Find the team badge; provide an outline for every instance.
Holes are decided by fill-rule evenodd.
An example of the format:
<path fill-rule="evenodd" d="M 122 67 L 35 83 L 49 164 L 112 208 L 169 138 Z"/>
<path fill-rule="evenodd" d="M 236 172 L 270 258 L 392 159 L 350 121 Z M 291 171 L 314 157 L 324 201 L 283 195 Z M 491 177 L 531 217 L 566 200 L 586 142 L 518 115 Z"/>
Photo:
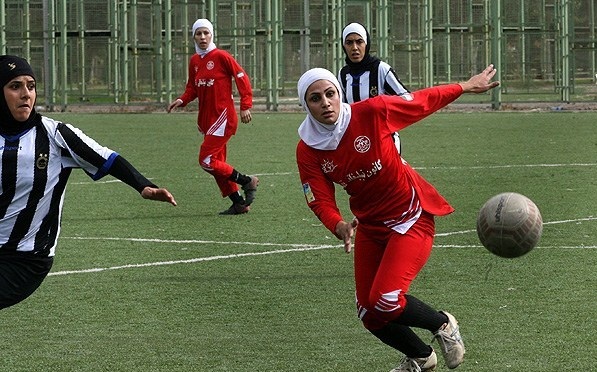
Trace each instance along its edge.
<path fill-rule="evenodd" d="M 42 170 L 46 168 L 48 164 L 48 158 L 49 158 L 48 154 L 39 154 L 35 164 L 38 169 Z"/>
<path fill-rule="evenodd" d="M 212 61 L 208 61 L 206 66 L 208 70 L 212 70 L 214 67 L 214 62 Z"/>
<path fill-rule="evenodd" d="M 315 199 L 314 195 L 309 184 L 310 183 L 306 183 L 301 186 L 303 186 L 303 190 L 307 203 L 313 202 Z"/>
<path fill-rule="evenodd" d="M 321 164 L 322 171 L 327 174 L 333 172 L 337 165 L 334 164 L 333 161 L 324 160 L 324 162 L 325 163 Z"/>
<path fill-rule="evenodd" d="M 369 93 L 370 97 L 374 97 L 378 95 L 378 90 L 377 86 L 372 86 Z"/>
<path fill-rule="evenodd" d="M 360 136 L 355 139 L 354 144 L 355 150 L 360 153 L 364 153 L 368 151 L 369 150 L 371 146 L 371 142 L 369 138 L 365 136 Z"/>

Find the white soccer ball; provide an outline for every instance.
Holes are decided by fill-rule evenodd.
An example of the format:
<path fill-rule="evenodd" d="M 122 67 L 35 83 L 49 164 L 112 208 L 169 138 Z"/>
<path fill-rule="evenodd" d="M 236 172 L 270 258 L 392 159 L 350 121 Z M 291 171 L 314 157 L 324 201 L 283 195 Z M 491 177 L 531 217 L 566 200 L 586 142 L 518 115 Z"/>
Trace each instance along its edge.
<path fill-rule="evenodd" d="M 543 228 L 542 217 L 538 208 L 535 203 L 525 196 L 517 193 L 509 192 L 499 194 L 489 199 L 480 209 L 477 219 L 477 234 L 484 247 L 497 256 L 508 258 L 519 257 L 527 253 L 537 245 L 541 237 Z"/>

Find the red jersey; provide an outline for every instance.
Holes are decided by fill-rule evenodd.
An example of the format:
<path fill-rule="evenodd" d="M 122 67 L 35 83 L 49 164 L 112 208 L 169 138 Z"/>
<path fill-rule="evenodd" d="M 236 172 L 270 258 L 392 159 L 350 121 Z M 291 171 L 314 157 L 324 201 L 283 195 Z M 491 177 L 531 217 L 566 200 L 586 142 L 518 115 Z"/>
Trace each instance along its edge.
<path fill-rule="evenodd" d="M 335 150 L 320 150 L 309 147 L 302 139 L 298 144 L 296 154 L 300 177 L 308 204 L 315 214 L 331 232 L 335 233 L 336 224 L 343 219 L 336 204 L 334 183 L 342 186 L 350 196 L 349 201 L 351 210 L 361 223 L 391 226 L 415 217 L 421 209 L 435 215 L 446 215 L 454 210 L 438 191 L 401 158 L 395 147 L 392 134 L 422 119 L 458 98 L 463 93 L 460 84 L 451 84 L 420 90 L 410 94 L 410 97 L 384 95 L 352 104 L 351 118 L 344 134 Z"/>
<path fill-rule="evenodd" d="M 201 133 L 208 135 L 232 135 L 236 133 L 238 123 L 238 119 L 232 94 L 232 78 L 234 78 L 240 97 L 240 110 L 246 110 L 252 108 L 252 90 L 249 77 L 232 55 L 222 49 L 214 49 L 202 57 L 196 53 L 192 56 L 189 63 L 188 78 L 185 91 L 179 98 L 184 102 L 181 106 L 185 106 L 197 97 L 199 109 L 198 116 L 198 127 Z"/>

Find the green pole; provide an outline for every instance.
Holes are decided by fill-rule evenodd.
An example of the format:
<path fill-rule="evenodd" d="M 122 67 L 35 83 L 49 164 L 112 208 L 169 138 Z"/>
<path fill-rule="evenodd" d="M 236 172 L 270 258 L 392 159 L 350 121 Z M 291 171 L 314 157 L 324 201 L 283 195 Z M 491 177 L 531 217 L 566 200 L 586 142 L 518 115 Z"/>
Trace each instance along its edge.
<path fill-rule="evenodd" d="M 31 59 L 31 31 L 30 33 L 31 27 L 30 4 L 30 0 L 27 0 L 24 5 L 24 23 L 26 28 L 25 35 L 25 39 L 23 42 L 24 52 L 22 57 L 30 61 Z"/>
<path fill-rule="evenodd" d="M 85 75 L 86 67 L 86 55 L 85 51 L 86 39 L 84 33 L 86 27 L 85 22 L 85 2 L 80 2 L 78 7 L 79 11 L 77 15 L 78 19 L 78 33 L 79 41 L 78 45 L 79 49 L 79 59 L 78 63 L 80 67 L 79 70 L 79 78 L 80 82 L 79 87 L 81 99 L 84 100 L 86 99 L 86 79 Z"/>
<path fill-rule="evenodd" d="M 570 1 L 566 0 L 562 0 L 561 4 L 560 21 L 560 47 L 562 63 L 561 72 L 562 76 L 561 95 L 561 100 L 564 102 L 570 102 L 570 65 L 571 61 L 570 48 L 570 30 L 569 26 L 570 12 Z"/>
<path fill-rule="evenodd" d="M 388 19 L 389 7 L 387 0 L 378 0 L 377 19 L 377 33 L 378 49 L 377 56 L 387 61 L 388 61 L 389 51 L 389 23 Z"/>
<path fill-rule="evenodd" d="M 501 10 L 501 0 L 486 0 L 491 6 L 489 14 L 489 20 L 491 40 L 491 50 L 492 50 L 490 63 L 493 63 L 497 71 L 494 79 L 501 81 L 502 74 L 501 73 L 502 39 Z M 491 91 L 491 101 L 492 109 L 497 110 L 501 109 L 501 87 L 497 87 Z"/>
<path fill-rule="evenodd" d="M 274 23 L 273 16 L 273 6 L 272 1 L 266 1 L 265 6 L 265 22 L 266 28 L 265 32 L 266 36 L 266 72 L 265 70 L 266 78 L 266 110 L 270 110 L 273 100 L 273 63 L 273 34 L 274 30 L 273 23 Z"/>
<path fill-rule="evenodd" d="M 111 36 L 110 38 L 111 48 L 109 48 L 111 54 L 108 65 L 110 72 L 108 75 L 112 84 L 112 91 L 114 95 L 114 102 L 119 103 L 120 87 L 119 81 L 120 77 L 120 71 L 119 67 L 120 63 L 119 46 L 119 29 L 118 6 L 117 0 L 111 0 L 110 13 Z"/>
<path fill-rule="evenodd" d="M 164 7 L 166 13 L 165 20 L 165 44 L 164 59 L 165 87 L 167 102 L 171 102 L 173 98 L 173 85 L 172 76 L 173 62 L 172 21 L 172 0 L 165 0 Z M 159 100 L 163 103 L 164 91 L 160 88 Z"/>
<path fill-rule="evenodd" d="M 121 39 L 121 43 L 120 48 L 122 51 L 122 77 L 123 95 L 124 105 L 129 103 L 130 86 L 129 88 L 129 63 L 130 65 L 128 49 L 129 45 L 128 30 L 128 14 L 129 10 L 128 4 L 128 0 L 122 0 L 121 24 L 122 26 Z"/>
<path fill-rule="evenodd" d="M 273 8 L 272 7 L 274 18 L 273 41 L 274 50 L 273 51 L 274 58 L 272 62 L 274 79 L 273 80 L 273 108 L 276 112 L 279 107 L 279 98 L 281 87 L 281 81 L 280 64 L 283 59 L 282 36 L 282 16 L 280 2 L 276 0 L 272 0 Z"/>
<path fill-rule="evenodd" d="M 59 59 L 62 63 L 58 66 L 61 94 L 61 99 L 62 111 L 65 111 L 68 103 L 68 52 L 68 44 L 67 33 L 68 29 L 67 24 L 67 0 L 62 0 L 60 3 L 60 7 L 59 11 L 60 17 L 59 30 L 60 28 L 59 49 Z"/>
<path fill-rule="evenodd" d="M 0 0 L 0 48 L 2 55 L 6 54 L 6 15 L 5 6 L 6 8 L 5 0 Z M 47 1 L 49 0 L 44 0 L 44 5 Z M 45 10 L 45 5 L 44 8 Z"/>
<path fill-rule="evenodd" d="M 430 86 L 434 84 L 434 69 L 433 46 L 433 13 L 432 0 L 425 0 L 425 4 L 424 7 L 425 11 L 424 16 L 424 34 L 423 38 L 424 50 L 424 59 L 425 63 L 424 74 L 424 86 Z"/>
<path fill-rule="evenodd" d="M 53 42 L 53 29 L 54 25 L 53 12 L 53 0 L 43 0 L 43 41 L 44 63 L 44 68 L 45 72 L 43 77 L 44 81 L 44 89 L 45 105 L 47 110 L 52 111 L 54 110 L 54 76 L 55 66 L 54 64 L 55 58 Z M 0 12 L 0 16 L 2 19 L 3 31 L 5 23 L 4 12 L 4 1 L 2 1 Z M 4 55 L 6 52 L 6 45 L 5 40 L 3 40 L 2 47 Z M 1 33 L 4 39 L 4 32 Z"/>

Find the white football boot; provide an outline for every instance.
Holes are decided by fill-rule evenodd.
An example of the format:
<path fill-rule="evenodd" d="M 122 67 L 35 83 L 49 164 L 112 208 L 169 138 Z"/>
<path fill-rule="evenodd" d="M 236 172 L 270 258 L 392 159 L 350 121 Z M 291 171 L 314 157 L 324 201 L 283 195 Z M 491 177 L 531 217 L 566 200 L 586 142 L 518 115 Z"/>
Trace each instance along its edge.
<path fill-rule="evenodd" d="M 437 364 L 437 357 L 435 351 L 432 350 L 431 355 L 425 358 L 414 358 L 404 357 L 401 362 L 399 366 L 391 370 L 390 372 L 429 372 L 434 371 Z"/>
<path fill-rule="evenodd" d="M 448 322 L 443 325 L 438 331 L 434 333 L 434 339 L 437 339 L 446 364 L 448 368 L 453 369 L 459 366 L 463 361 L 465 352 L 465 348 L 459 330 L 458 323 L 454 316 L 444 311 L 441 312 L 448 317 Z"/>

